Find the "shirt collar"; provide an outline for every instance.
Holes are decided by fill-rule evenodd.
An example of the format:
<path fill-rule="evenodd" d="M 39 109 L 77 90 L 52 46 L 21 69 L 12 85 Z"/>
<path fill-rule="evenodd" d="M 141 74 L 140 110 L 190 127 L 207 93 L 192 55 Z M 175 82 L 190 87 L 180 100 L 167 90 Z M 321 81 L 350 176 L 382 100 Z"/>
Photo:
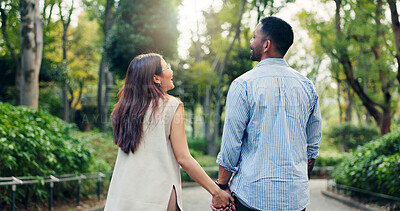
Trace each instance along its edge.
<path fill-rule="evenodd" d="M 264 65 L 278 65 L 289 66 L 283 58 L 267 58 L 265 59 L 264 59 L 258 63 L 255 67 L 258 67 Z"/>

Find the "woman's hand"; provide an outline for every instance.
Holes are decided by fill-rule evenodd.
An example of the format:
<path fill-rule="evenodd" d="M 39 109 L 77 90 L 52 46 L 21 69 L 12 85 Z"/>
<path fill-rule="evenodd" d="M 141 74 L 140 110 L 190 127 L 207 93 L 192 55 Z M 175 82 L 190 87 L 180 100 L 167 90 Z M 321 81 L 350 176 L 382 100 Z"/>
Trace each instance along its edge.
<path fill-rule="evenodd" d="M 234 200 L 232 196 L 231 195 L 229 190 L 225 190 L 219 189 L 215 195 L 213 195 L 211 208 L 215 211 L 225 211 L 236 210 L 234 204 Z"/>

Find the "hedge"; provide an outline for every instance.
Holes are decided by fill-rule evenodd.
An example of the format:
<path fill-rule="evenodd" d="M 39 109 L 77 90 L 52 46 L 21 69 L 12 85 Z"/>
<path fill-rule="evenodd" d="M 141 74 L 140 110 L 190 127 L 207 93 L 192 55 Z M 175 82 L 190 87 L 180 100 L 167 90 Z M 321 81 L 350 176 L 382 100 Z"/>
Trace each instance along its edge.
<path fill-rule="evenodd" d="M 91 154 L 89 141 L 86 139 L 78 139 L 71 136 L 72 125 L 66 123 L 62 120 L 47 113 L 42 111 L 36 111 L 30 108 L 21 106 L 17 107 L 4 103 L 0 103 L 0 159 L 3 163 L 0 166 L 1 177 L 18 176 L 54 175 L 87 172 L 92 158 Z"/>
<path fill-rule="evenodd" d="M 380 138 L 370 142 L 359 148 L 353 152 L 337 167 L 333 173 L 334 178 L 338 184 L 359 188 L 371 191 L 395 196 L 400 197 L 400 131 L 396 131 L 385 135 Z"/>
<path fill-rule="evenodd" d="M 94 162 L 91 149 L 91 145 L 88 139 L 71 137 L 71 133 L 74 128 L 74 126 L 39 109 L 38 111 L 28 107 L 20 106 L 16 107 L 9 104 L 0 102 L 0 177 L 21 176 L 39 176 L 69 174 L 76 174 L 97 171 L 94 166 L 99 162 Z M 9 186 L 4 189 L 0 189 L 0 207 L 10 203 L 9 194 Z M 29 188 L 37 188 L 38 195 L 36 200 L 43 201 L 47 199 L 47 192 L 43 189 L 42 185 L 29 186 Z M 19 188 L 17 195 L 23 195 L 21 188 Z M 61 189 L 68 189 L 70 185 L 66 185 Z M 16 198 L 20 200 L 21 196 Z"/>

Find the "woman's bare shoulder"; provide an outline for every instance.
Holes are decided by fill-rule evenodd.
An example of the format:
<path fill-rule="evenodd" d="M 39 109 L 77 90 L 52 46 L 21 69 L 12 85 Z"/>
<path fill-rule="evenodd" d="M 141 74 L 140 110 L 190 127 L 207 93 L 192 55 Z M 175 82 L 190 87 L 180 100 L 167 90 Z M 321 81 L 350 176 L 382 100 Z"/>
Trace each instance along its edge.
<path fill-rule="evenodd" d="M 167 95 L 165 100 L 166 100 L 168 104 L 174 105 L 178 105 L 182 103 L 183 103 L 180 99 L 180 98 L 170 95 Z"/>

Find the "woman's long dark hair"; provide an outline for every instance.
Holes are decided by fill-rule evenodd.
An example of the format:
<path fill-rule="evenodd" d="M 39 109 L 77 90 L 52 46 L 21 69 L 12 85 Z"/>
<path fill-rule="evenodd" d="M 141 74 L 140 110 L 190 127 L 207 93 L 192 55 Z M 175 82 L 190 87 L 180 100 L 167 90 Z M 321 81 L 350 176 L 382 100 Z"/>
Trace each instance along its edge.
<path fill-rule="evenodd" d="M 161 89 L 161 87 L 156 85 L 153 80 L 153 75 L 161 75 L 162 70 L 161 61 L 161 57 L 159 54 L 151 53 L 136 56 L 131 62 L 126 73 L 125 84 L 118 94 L 119 101 L 116 105 L 111 115 L 113 130 L 113 136 L 115 144 L 119 146 L 123 152 L 127 153 L 131 152 L 134 153 L 139 144 L 143 134 L 143 121 L 147 110 L 152 102 L 153 114 L 157 108 L 160 99 L 164 99 L 166 92 Z"/>

